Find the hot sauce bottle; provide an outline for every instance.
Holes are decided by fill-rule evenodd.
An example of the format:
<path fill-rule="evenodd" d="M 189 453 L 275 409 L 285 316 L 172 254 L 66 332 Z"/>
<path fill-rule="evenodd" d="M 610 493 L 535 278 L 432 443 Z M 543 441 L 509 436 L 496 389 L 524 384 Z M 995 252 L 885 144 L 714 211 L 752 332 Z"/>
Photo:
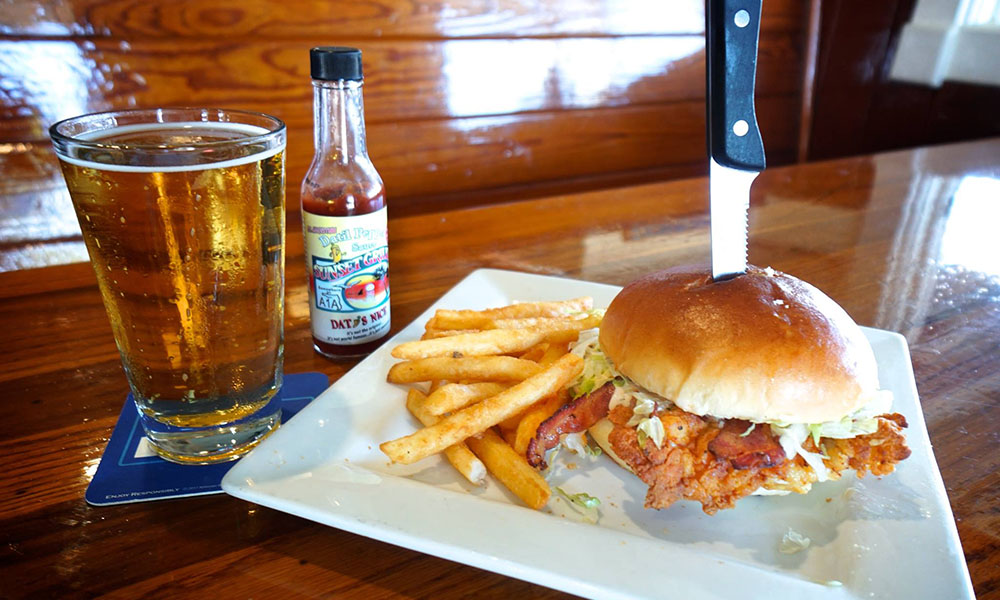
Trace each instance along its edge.
<path fill-rule="evenodd" d="M 313 343 L 316 351 L 329 358 L 342 358 L 366 355 L 375 349 L 390 332 L 390 294 L 388 272 L 387 210 L 383 182 L 367 154 L 362 94 L 363 75 L 360 49 L 340 47 L 320 47 L 310 50 L 311 74 L 314 91 L 314 132 L 315 156 L 302 184 L 301 203 Z"/>

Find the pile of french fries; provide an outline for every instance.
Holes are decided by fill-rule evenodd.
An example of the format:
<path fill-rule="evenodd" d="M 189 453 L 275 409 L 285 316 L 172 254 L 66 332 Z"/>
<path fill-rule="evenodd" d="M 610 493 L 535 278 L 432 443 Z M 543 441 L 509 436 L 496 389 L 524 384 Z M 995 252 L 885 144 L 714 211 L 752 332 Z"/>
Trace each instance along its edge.
<path fill-rule="evenodd" d="M 483 486 L 487 471 L 531 508 L 539 509 L 547 503 L 552 491 L 543 477 L 524 460 L 525 451 L 539 424 L 557 411 L 569 398 L 567 388 L 583 370 L 582 359 L 568 352 L 569 344 L 577 339 L 579 332 L 599 325 L 601 315 L 594 313 L 590 296 L 557 302 L 528 302 L 484 310 L 440 310 L 427 322 L 422 340 L 399 344 L 392 351 L 393 357 L 404 360 L 391 368 L 386 379 L 393 384 L 427 384 L 426 392 L 416 387 L 409 388 L 405 406 L 425 427 L 404 437 L 382 443 L 379 448 L 395 463 L 410 464 L 437 453 L 443 453 L 451 464 L 471 483 Z"/>

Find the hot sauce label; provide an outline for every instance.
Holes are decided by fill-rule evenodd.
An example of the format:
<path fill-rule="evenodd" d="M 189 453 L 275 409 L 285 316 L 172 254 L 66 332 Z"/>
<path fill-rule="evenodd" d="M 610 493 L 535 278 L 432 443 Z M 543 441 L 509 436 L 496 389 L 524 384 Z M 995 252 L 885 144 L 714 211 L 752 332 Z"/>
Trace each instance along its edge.
<path fill-rule="evenodd" d="M 339 217 L 317 215 L 306 211 L 302 212 L 306 261 L 308 271 L 311 324 L 314 337 L 327 343 L 345 345 L 358 345 L 381 337 L 390 329 L 390 315 L 388 267 L 387 212 L 385 208 L 375 212 L 359 216 Z"/>

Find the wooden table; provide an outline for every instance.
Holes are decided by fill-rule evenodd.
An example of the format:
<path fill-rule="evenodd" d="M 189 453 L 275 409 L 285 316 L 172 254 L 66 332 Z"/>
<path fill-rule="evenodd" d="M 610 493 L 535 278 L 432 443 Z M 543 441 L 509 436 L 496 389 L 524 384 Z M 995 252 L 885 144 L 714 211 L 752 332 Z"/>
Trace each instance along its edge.
<path fill-rule="evenodd" d="M 0 334 L 5 352 L 0 371 L 6 401 L 0 404 L 5 431 L 0 448 L 0 597 L 173 597 L 178 596 L 316 598 L 478 597 L 563 597 L 557 592 L 347 533 L 222 495 L 100 508 L 86 505 L 83 492 L 96 468 L 128 388 L 89 264 L 0 273 Z M 979 598 L 1000 598 L 1000 236 L 995 230 L 1000 209 L 1000 139 L 977 142 L 768 170 L 756 181 L 751 214 L 750 261 L 792 273 L 824 289 L 862 324 L 901 332 L 907 339 L 929 430 Z M 394 329 L 401 328 L 474 268 L 494 267 L 622 284 L 649 270 L 708 258 L 707 180 L 694 179 L 391 220 L 390 225 Z M 334 381 L 353 365 L 328 362 L 311 350 L 299 223 L 292 217 L 288 229 L 286 371 L 325 371 Z"/>

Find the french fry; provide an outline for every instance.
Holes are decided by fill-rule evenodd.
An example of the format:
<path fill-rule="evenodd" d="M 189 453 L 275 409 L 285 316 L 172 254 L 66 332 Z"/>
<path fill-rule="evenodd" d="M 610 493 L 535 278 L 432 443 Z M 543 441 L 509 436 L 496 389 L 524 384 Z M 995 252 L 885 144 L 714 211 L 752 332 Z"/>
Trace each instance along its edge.
<path fill-rule="evenodd" d="M 500 423 L 494 430 L 500 434 L 501 438 L 508 446 L 512 446 L 515 438 L 516 433 L 516 429 L 506 429 Z"/>
<path fill-rule="evenodd" d="M 464 442 L 460 442 L 445 449 L 444 453 L 449 462 L 471 483 L 475 485 L 482 485 L 485 479 L 486 469 L 482 461 L 475 456 Z M 436 416 L 429 414 L 424 409 L 425 396 L 416 389 L 410 389 L 407 396 L 406 407 L 424 426 L 432 426 L 440 419 Z"/>
<path fill-rule="evenodd" d="M 498 426 L 501 430 L 506 431 L 510 430 L 512 431 L 516 429 L 522 418 L 534 405 L 527 407 L 520 412 L 500 422 Z"/>
<path fill-rule="evenodd" d="M 494 382 L 464 383 L 449 383 L 434 390 L 424 403 L 425 410 L 430 414 L 438 416 L 459 410 L 469 405 L 502 392 L 511 386 Z"/>
<path fill-rule="evenodd" d="M 580 331 L 599 325 L 599 319 L 593 316 L 583 319 L 531 319 L 525 320 L 536 324 L 521 324 L 522 320 L 495 320 L 487 322 L 485 330 L 444 330 L 434 329 L 426 331 L 420 340 L 402 343 L 392 349 L 392 354 L 395 358 L 412 359 L 442 356 L 482 356 L 525 352 L 546 342 L 562 344 L 576 340 Z M 536 361 L 536 357 L 521 357 Z"/>
<path fill-rule="evenodd" d="M 553 302 L 529 302 L 514 304 L 503 307 L 478 311 L 474 310 L 452 310 L 440 309 L 436 311 L 433 327 L 440 329 L 477 329 L 482 328 L 481 324 L 495 319 L 525 318 L 534 317 L 557 317 L 590 310 L 593 306 L 593 300 L 589 297 L 582 297 L 570 300 Z"/>
<path fill-rule="evenodd" d="M 548 331 L 561 331 L 570 330 L 578 332 L 599 326 L 602 317 L 596 315 L 588 315 L 581 318 L 559 318 L 547 317 L 512 319 L 494 319 L 486 322 L 485 328 L 490 329 L 538 329 Z"/>
<path fill-rule="evenodd" d="M 546 367 L 550 365 L 563 355 L 567 353 L 568 349 L 566 344 L 558 344 L 554 343 L 549 345 L 542 357 L 538 361 L 541 366 Z"/>
<path fill-rule="evenodd" d="M 528 302 L 484 310 L 439 310 L 426 324 L 420 341 L 401 344 L 393 349 L 393 356 L 405 360 L 390 369 L 386 379 L 392 383 L 429 383 L 427 396 L 422 385 L 408 391 L 407 408 L 426 426 L 416 433 L 380 444 L 380 449 L 395 463 L 410 464 L 439 451 L 472 483 L 480 485 L 487 470 L 526 504 L 537 509 L 544 506 L 552 494 L 546 482 L 522 457 L 539 424 L 556 411 L 568 396 L 565 386 L 582 371 L 582 359 L 567 352 L 569 343 L 576 340 L 580 331 L 600 325 L 600 316 L 588 313 L 594 305 L 591 297 L 553 302 Z"/>
<path fill-rule="evenodd" d="M 521 421 L 548 400 L 543 398 L 537 403 L 523 410 L 521 413 L 507 419 L 499 424 L 502 429 L 515 429 L 525 431 L 521 425 Z M 563 344 L 550 344 L 543 355 L 538 361 L 541 366 L 546 367 L 550 365 L 563 355 L 568 352 L 567 346 L 564 342 Z M 562 405 L 558 405 L 547 413 L 546 418 L 555 412 Z M 538 420 L 531 429 L 531 436 L 542 420 Z M 516 451 L 518 447 L 514 442 L 510 442 Z M 522 442 L 526 445 L 530 436 Z M 569 399 L 564 396 L 563 404 Z M 522 450 L 521 454 L 525 454 Z"/>
<path fill-rule="evenodd" d="M 524 456 L 530 441 L 535 435 L 540 424 L 550 417 L 568 401 L 568 394 L 564 390 L 545 399 L 544 399 L 524 414 L 517 427 L 512 447 L 519 455 Z"/>
<path fill-rule="evenodd" d="M 525 351 L 541 343 L 549 333 L 542 329 L 501 330 L 499 329 L 402 343 L 392 349 L 391 354 L 396 358 L 411 360 L 423 358 L 451 356 L 457 358 L 465 356 L 484 356 L 506 354 Z"/>
<path fill-rule="evenodd" d="M 552 364 L 568 351 L 565 344 L 550 344 L 538 362 L 541 366 L 546 367 Z M 512 417 L 508 417 L 500 423 L 500 429 L 517 429 L 523 418 L 534 410 L 548 399 L 543 398 Z M 511 441 L 510 445 L 517 449 Z M 549 414 L 551 415 L 555 410 L 553 409 Z"/>
<path fill-rule="evenodd" d="M 423 340 L 440 338 L 453 336 L 462 334 L 475 333 L 481 331 L 477 329 L 467 329 L 469 330 L 462 329 L 458 330 L 433 328 L 431 329 L 427 329 L 421 338 Z"/>
<path fill-rule="evenodd" d="M 538 318 L 518 319 L 499 319 L 490 321 L 484 326 L 489 329 L 545 331 L 549 333 L 545 337 L 546 341 L 557 344 L 563 344 L 575 341 L 581 331 L 599 326 L 602 317 L 592 315 L 579 319 Z"/>
<path fill-rule="evenodd" d="M 550 366 L 556 360 L 567 352 L 566 344 L 553 344 L 548 346 L 538 363 L 544 367 Z M 542 399 L 532 405 L 527 407 L 517 414 L 507 418 L 498 425 L 503 430 L 516 430 L 524 417 L 546 399 Z M 507 440 L 513 446 L 513 441 Z"/>
<path fill-rule="evenodd" d="M 479 314 L 478 311 L 446 311 L 442 309 L 437 312 L 440 313 L 445 312 L 441 317 L 434 316 L 434 330 L 477 330 L 486 329 L 495 318 Z"/>
<path fill-rule="evenodd" d="M 547 503 L 551 495 L 551 490 L 545 479 L 491 429 L 487 429 L 478 437 L 470 437 L 467 441 L 467 445 L 485 464 L 489 472 L 528 506 L 534 509 L 540 509 Z"/>
<path fill-rule="evenodd" d="M 525 360 L 531 360 L 535 362 L 539 362 L 550 344 L 543 342 L 530 348 L 518 357 Z"/>
<path fill-rule="evenodd" d="M 501 393 L 447 416 L 435 424 L 404 437 L 382 443 L 379 448 L 394 462 L 410 464 L 481 432 L 515 414 L 542 398 L 559 390 L 582 371 L 583 359 L 573 354 L 566 354 L 546 369 L 540 371 Z M 475 359 L 420 359 L 424 361 L 458 361 Z M 491 360 L 510 357 L 490 357 Z M 459 376 L 451 379 L 469 379 Z M 525 363 L 538 366 L 528 361 L 520 361 Z M 434 376 L 420 380 L 438 378 Z"/>
<path fill-rule="evenodd" d="M 484 357 L 449 358 L 443 357 L 425 358 L 399 363 L 390 368 L 386 379 L 391 383 L 411 383 L 441 379 L 456 381 L 521 381 L 541 371 L 541 367 L 537 363 L 506 356 L 490 356 Z"/>

